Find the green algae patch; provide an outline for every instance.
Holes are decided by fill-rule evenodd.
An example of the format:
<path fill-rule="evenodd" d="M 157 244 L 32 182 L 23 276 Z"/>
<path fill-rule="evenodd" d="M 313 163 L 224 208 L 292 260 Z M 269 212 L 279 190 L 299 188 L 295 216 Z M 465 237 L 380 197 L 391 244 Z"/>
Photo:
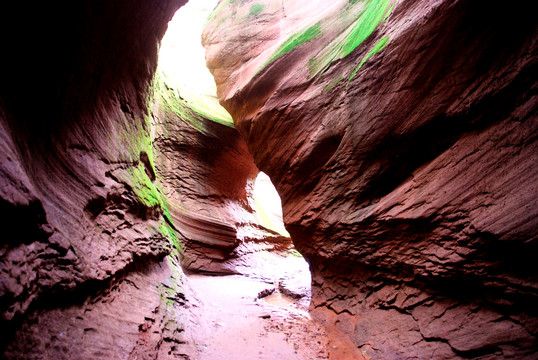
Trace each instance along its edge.
<path fill-rule="evenodd" d="M 203 118 L 229 127 L 233 127 L 233 120 L 231 116 L 218 102 L 217 98 L 208 101 L 202 97 L 192 97 L 188 100 L 184 98 L 177 87 L 173 85 L 173 81 L 170 81 L 162 71 L 158 71 L 156 78 L 156 94 L 160 99 L 161 103 L 165 106 L 167 110 L 176 114 L 179 118 L 188 123 L 201 132 L 205 132 L 205 128 L 203 124 Z"/>
<path fill-rule="evenodd" d="M 308 65 L 310 73 L 310 77 L 323 73 L 334 61 L 344 58 L 350 54 L 375 32 L 374 31 L 385 21 L 392 10 L 391 4 L 394 0 L 366 0 L 364 1 L 350 1 L 347 7 L 342 13 L 342 19 L 349 15 L 349 13 L 356 13 L 355 18 L 349 26 L 337 37 L 323 49 L 315 57 L 310 60 Z"/>
<path fill-rule="evenodd" d="M 156 91 L 157 102 L 162 109 L 169 115 L 175 115 L 180 119 L 189 124 L 198 131 L 205 132 L 205 128 L 202 119 L 194 114 L 192 110 L 188 107 L 176 88 L 168 86 L 165 81 L 164 76 L 165 75 L 157 73 L 155 80 L 157 82 Z"/>
<path fill-rule="evenodd" d="M 342 76 L 340 76 L 334 79 L 328 84 L 324 87 L 325 92 L 326 91 L 329 91 L 335 87 L 344 77 Z"/>
<path fill-rule="evenodd" d="M 171 254 L 174 256 L 179 257 L 184 254 L 184 247 L 178 236 L 176 230 L 170 225 L 171 221 L 171 218 L 165 217 L 159 226 L 160 233 L 164 236 L 169 239 L 174 248 Z"/>
<path fill-rule="evenodd" d="M 293 35 L 284 42 L 279 48 L 259 70 L 260 71 L 264 68 L 270 63 L 274 61 L 287 53 L 292 51 L 298 47 L 303 44 L 311 41 L 317 38 L 322 34 L 321 27 L 321 21 L 300 32 Z"/>
<path fill-rule="evenodd" d="M 128 171 L 133 190 L 140 202 L 145 206 L 149 208 L 160 208 L 163 216 L 159 225 L 158 231 L 163 236 L 168 239 L 173 247 L 173 252 L 178 255 L 183 254 L 183 245 L 180 240 L 175 229 L 166 198 L 159 188 L 150 178 L 145 164 L 140 161 L 137 166 L 129 168 Z"/>
<path fill-rule="evenodd" d="M 155 233 L 160 233 L 163 237 L 167 238 L 175 253 L 181 254 L 183 250 L 183 246 L 174 227 L 172 219 L 167 202 L 166 197 L 155 183 L 155 173 L 153 155 L 153 145 L 148 131 L 133 132 L 131 140 L 127 145 L 131 147 L 130 152 L 138 152 L 139 160 L 128 164 L 129 166 L 120 168 L 115 171 L 113 175 L 117 177 L 118 181 L 126 184 L 132 191 L 138 202 L 149 210 L 143 210 L 153 215 L 162 214 L 158 228 L 151 227 Z"/>
<path fill-rule="evenodd" d="M 359 64 L 355 69 L 350 76 L 348 80 L 348 84 L 354 77 L 367 60 L 372 56 L 377 53 L 383 50 L 386 46 L 389 40 L 389 38 L 388 37 L 384 37 L 378 41 L 370 51 L 361 61 Z"/>
<path fill-rule="evenodd" d="M 157 285 L 157 289 L 160 293 L 162 306 L 165 306 L 167 311 L 173 311 L 174 304 L 184 298 L 185 290 L 183 286 L 183 275 L 181 271 L 180 272 L 181 266 L 177 262 L 177 258 L 168 255 L 167 259 L 169 263 L 172 274 L 166 281 L 160 282 Z M 175 320 L 172 323 L 173 327 L 178 325 Z"/>
<path fill-rule="evenodd" d="M 261 13 L 265 9 L 266 5 L 264 4 L 258 3 L 256 3 L 252 5 L 249 10 L 249 16 L 255 16 Z"/>
<path fill-rule="evenodd" d="M 144 165 L 140 163 L 135 167 L 129 168 L 129 173 L 131 177 L 133 190 L 139 199 L 144 205 L 148 207 L 152 207 L 161 206 L 161 195 L 159 191 L 155 185 L 148 176 L 145 169 Z"/>
<path fill-rule="evenodd" d="M 159 87 L 155 78 L 145 100 L 146 112 L 143 116 L 135 119 L 125 118 L 123 129 L 117 133 L 125 152 L 125 158 L 119 162 L 123 165 L 113 171 L 112 176 L 116 177 L 119 182 L 124 183 L 133 194 L 136 200 L 142 208 L 142 216 L 148 215 L 152 218 L 161 214 L 158 227 L 150 225 L 152 232 L 161 235 L 167 239 L 173 252 L 178 254 L 182 252 L 183 247 L 174 226 L 165 195 L 156 183 L 156 177 L 153 140 L 153 118 L 151 110 L 156 101 L 163 101 L 159 97 Z"/>
<path fill-rule="evenodd" d="M 183 120 L 187 121 L 200 131 L 204 131 L 203 123 L 195 114 L 209 120 L 229 127 L 233 127 L 233 120 L 231 116 L 219 103 L 217 98 L 198 96 L 194 96 L 185 98 L 176 86 L 172 85 L 173 82 L 167 81 L 163 74 L 160 78 L 157 93 L 167 107 Z"/>
<path fill-rule="evenodd" d="M 365 40 L 369 37 L 386 16 L 390 4 L 390 0 L 369 0 L 366 4 L 365 9 L 356 22 L 349 33 L 345 38 L 344 42 L 341 46 L 341 50 L 338 56 L 342 58 L 347 56 Z"/>

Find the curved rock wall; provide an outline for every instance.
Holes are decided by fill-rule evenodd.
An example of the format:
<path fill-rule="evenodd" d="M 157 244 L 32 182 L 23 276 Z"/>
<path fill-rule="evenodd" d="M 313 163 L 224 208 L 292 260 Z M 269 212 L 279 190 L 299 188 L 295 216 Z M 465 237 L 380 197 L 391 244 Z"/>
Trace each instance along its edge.
<path fill-rule="evenodd" d="M 258 170 L 237 130 L 210 120 L 192 110 L 187 102 L 156 73 L 159 43 L 174 12 L 186 1 L 82 1 L 75 4 L 46 4 L 0 10 L 6 66 L 0 69 L 0 209 L 3 230 L 0 262 L 1 358 L 105 359 L 188 358 L 197 354 L 188 326 L 195 321 L 184 303 L 193 301 L 180 264 L 187 270 L 217 273 L 249 272 L 257 251 L 289 248 L 291 241 L 260 225 L 253 208 L 252 187 Z M 26 31 L 14 31 L 21 23 Z"/>
<path fill-rule="evenodd" d="M 170 216 L 181 236 L 184 247 L 182 254 L 182 265 L 185 270 L 217 274 L 249 273 L 254 254 L 259 251 L 291 247 L 291 240 L 261 225 L 257 219 L 253 195 L 254 180 L 259 171 L 247 149 L 246 144 L 234 128 L 208 119 L 189 108 L 189 102 L 181 98 L 166 81 L 165 77 L 159 74 L 157 80 L 157 91 L 153 110 L 156 136 L 154 141 L 157 182 L 168 200 Z"/>
<path fill-rule="evenodd" d="M 0 293 L 2 338 L 0 351 L 3 358 L 126 358 L 152 357 L 161 352 L 167 356 L 182 355 L 177 345 L 183 342 L 180 323 L 171 326 L 167 319 L 176 315 L 180 303 L 169 300 L 181 295 L 181 270 L 168 254 L 179 243 L 170 225 L 163 196 L 156 186 L 148 110 L 150 87 L 157 63 L 157 50 L 168 21 L 183 1 L 126 1 L 87 1 L 1 5 L 0 18 L 4 60 L 0 74 L 0 202 L 2 228 Z"/>
<path fill-rule="evenodd" d="M 464 0 L 456 1 L 304 1 L 222 1 L 206 26 L 203 38 L 208 66 L 216 79 L 220 101 L 229 110 L 259 169 L 270 176 L 282 199 L 285 223 L 297 247 L 309 261 L 313 275 L 312 311 L 320 318 L 337 325 L 368 356 L 375 358 L 534 358 L 537 353 L 537 277 L 534 255 L 537 251 L 538 175 L 537 58 L 537 25 L 528 4 L 512 7 Z"/>

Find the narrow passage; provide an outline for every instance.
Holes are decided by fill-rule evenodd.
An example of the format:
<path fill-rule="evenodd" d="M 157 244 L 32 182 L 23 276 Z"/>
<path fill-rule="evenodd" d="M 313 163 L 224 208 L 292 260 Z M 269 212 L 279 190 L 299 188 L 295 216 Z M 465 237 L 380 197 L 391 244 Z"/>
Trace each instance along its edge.
<path fill-rule="evenodd" d="M 231 360 L 280 359 L 285 360 L 328 359 L 327 348 L 327 337 L 322 327 L 311 319 L 307 311 L 309 301 L 310 275 L 306 264 L 301 257 L 288 256 L 285 270 L 277 264 L 274 271 L 282 271 L 281 276 L 270 276 L 266 277 L 233 275 L 223 276 L 189 275 L 189 282 L 199 302 L 192 310 L 198 322 L 195 334 L 197 340 L 198 360 Z"/>

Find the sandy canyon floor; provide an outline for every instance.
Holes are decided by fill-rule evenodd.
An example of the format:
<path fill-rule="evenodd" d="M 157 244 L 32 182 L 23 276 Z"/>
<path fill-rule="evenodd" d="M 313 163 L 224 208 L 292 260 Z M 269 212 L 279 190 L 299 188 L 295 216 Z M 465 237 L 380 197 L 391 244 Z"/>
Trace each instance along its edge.
<path fill-rule="evenodd" d="M 263 273 L 256 271 L 248 275 L 211 276 L 201 275 L 188 275 L 188 282 L 195 298 L 191 305 L 194 320 L 190 325 L 197 351 L 195 360 L 245 360 L 262 359 L 303 360 L 344 359 L 343 344 L 320 324 L 311 318 L 307 310 L 310 300 L 310 275 L 307 264 L 301 257 L 291 256 L 284 257 L 269 256 L 258 269 L 264 269 Z"/>

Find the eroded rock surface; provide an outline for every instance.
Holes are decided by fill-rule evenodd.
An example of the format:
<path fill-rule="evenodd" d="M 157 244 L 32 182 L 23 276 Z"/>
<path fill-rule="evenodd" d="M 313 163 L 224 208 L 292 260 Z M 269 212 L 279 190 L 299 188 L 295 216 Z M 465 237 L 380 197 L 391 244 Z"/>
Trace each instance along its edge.
<path fill-rule="evenodd" d="M 511 7 L 469 1 L 311 1 L 222 1 L 209 20 L 203 37 L 208 65 L 215 78 L 221 103 L 229 110 L 259 169 L 268 174 L 282 198 L 285 223 L 295 243 L 311 264 L 313 275 L 312 311 L 319 317 L 337 325 L 371 358 L 535 358 L 537 353 L 537 276 L 535 262 L 538 227 L 538 160 L 537 73 L 537 25 L 529 6 Z"/>
<path fill-rule="evenodd" d="M 162 194 L 156 186 L 152 153 L 151 119 L 148 114 L 150 87 L 157 64 L 157 50 L 168 21 L 183 1 L 130 1 L 93 1 L 47 4 L 2 4 L 0 14 L 4 60 L 0 73 L 0 203 L 2 230 L 0 273 L 0 293 L 2 337 L 0 351 L 2 358 L 53 358 L 57 359 L 150 358 L 161 352 L 171 357 L 183 353 L 179 346 L 184 340 L 177 337 L 180 320 L 173 330 L 168 322 L 170 317 L 177 315 L 173 307 L 167 307 L 167 297 L 182 296 L 181 287 L 172 287 L 171 282 L 181 283 L 181 270 L 167 255 L 179 244 L 177 235 L 170 231 L 170 221 Z"/>
<path fill-rule="evenodd" d="M 83 294 L 63 298 L 51 297 L 45 300 L 46 304 L 25 319 L 4 353 L 5 358 L 56 359 L 188 359 L 196 350 L 190 335 L 184 331 L 184 326 L 192 321 L 184 307 L 185 303 L 185 294 L 181 272 L 177 272 L 178 264 L 170 263 L 168 258 L 159 263 L 155 262 L 137 263 L 128 271 L 117 275 L 107 282 L 108 287 L 98 286 L 94 288 L 88 286 Z"/>
<path fill-rule="evenodd" d="M 157 53 L 169 20 L 185 1 L 136 1 L 81 1 L 71 4 L 2 5 L 0 16 L 5 61 L 0 72 L 0 202 L 2 229 L 0 255 L 0 325 L 3 330 L 0 358 L 110 359 L 187 358 L 194 355 L 190 335 L 183 332 L 183 324 L 191 320 L 180 260 L 188 270 L 222 273 L 248 273 L 258 251 L 289 249 L 291 240 L 260 225 L 252 206 L 252 184 L 258 171 L 241 137 L 233 127 L 219 124 L 193 112 L 179 94 L 169 97 L 171 90 L 156 75 Z"/>
<path fill-rule="evenodd" d="M 218 274 L 249 273 L 255 271 L 257 253 L 261 251 L 285 250 L 290 248 L 291 240 L 263 226 L 258 219 L 253 197 L 254 180 L 259 171 L 255 165 L 243 139 L 234 128 L 208 119 L 189 108 L 189 103 L 169 90 L 162 77 L 159 84 L 160 90 L 155 101 L 153 110 L 156 136 L 154 141 L 157 182 L 168 200 L 170 216 L 181 236 L 184 247 L 182 262 L 183 267 L 188 271 Z"/>

